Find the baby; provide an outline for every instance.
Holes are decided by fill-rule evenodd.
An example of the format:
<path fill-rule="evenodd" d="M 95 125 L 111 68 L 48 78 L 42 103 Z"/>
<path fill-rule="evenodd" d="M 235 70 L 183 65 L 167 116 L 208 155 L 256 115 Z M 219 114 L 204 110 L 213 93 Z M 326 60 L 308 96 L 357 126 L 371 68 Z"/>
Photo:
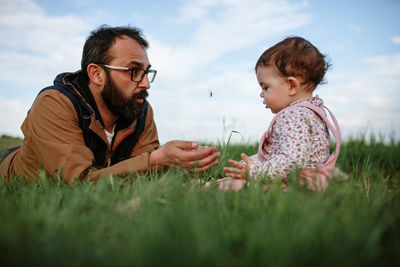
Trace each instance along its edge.
<path fill-rule="evenodd" d="M 312 95 L 315 89 L 322 81 L 329 66 L 324 57 L 309 41 L 299 37 L 290 37 L 278 43 L 265 51 L 258 60 L 255 67 L 258 82 L 262 90 L 260 95 L 266 107 L 270 109 L 275 115 L 266 133 L 262 136 L 257 157 L 250 157 L 243 153 L 241 155 L 242 161 L 228 160 L 233 167 L 224 167 L 227 177 L 219 181 L 221 189 L 231 188 L 235 190 L 240 190 L 247 177 L 255 178 L 266 175 L 272 179 L 279 178 L 285 180 L 289 173 L 297 168 L 301 170 L 301 183 L 307 182 L 308 186 L 313 190 L 321 190 L 326 188 L 328 184 L 327 179 L 333 169 L 339 153 L 341 140 L 339 127 L 333 114 L 325 107 L 321 98 Z M 332 155 L 328 154 L 331 143 L 328 128 L 336 139 L 336 148 Z M 333 122 L 333 126 L 327 118 L 325 110 L 329 112 Z"/>

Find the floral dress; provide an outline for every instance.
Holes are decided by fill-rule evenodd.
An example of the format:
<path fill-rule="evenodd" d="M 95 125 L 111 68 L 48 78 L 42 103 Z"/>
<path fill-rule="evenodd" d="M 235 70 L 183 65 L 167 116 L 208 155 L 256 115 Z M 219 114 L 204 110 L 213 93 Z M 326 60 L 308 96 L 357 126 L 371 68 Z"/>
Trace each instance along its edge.
<path fill-rule="evenodd" d="M 328 130 L 326 125 L 319 115 L 307 107 L 299 106 L 292 107 L 295 104 L 305 101 L 319 108 L 325 113 L 323 109 L 323 100 L 317 96 L 310 99 L 300 100 L 293 103 L 288 107 L 278 113 L 275 122 L 270 128 L 269 136 L 261 146 L 258 157 L 249 167 L 250 175 L 254 177 L 268 175 L 271 179 L 287 177 L 288 173 L 297 167 L 302 169 L 307 168 L 315 168 L 323 164 L 329 157 L 329 150 L 331 142 Z"/>

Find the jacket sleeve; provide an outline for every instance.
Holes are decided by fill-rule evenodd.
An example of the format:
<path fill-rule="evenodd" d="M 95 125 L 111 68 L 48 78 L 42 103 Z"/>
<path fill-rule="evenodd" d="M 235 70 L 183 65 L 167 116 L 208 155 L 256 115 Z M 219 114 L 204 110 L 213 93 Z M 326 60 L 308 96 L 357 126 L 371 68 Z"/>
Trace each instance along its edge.
<path fill-rule="evenodd" d="M 40 94 L 35 101 L 22 127 L 25 136 L 30 139 L 31 148 L 40 161 L 41 167 L 45 170 L 46 174 L 54 178 L 61 176 L 67 183 L 71 183 L 76 179 L 87 179 L 92 181 L 96 181 L 103 176 L 127 174 L 147 170 L 148 166 L 148 154 L 157 148 L 158 144 L 157 131 L 151 128 L 155 126 L 151 111 L 148 115 L 152 117 L 146 119 L 146 127 L 151 127 L 143 132 L 151 136 L 147 139 L 141 137 L 138 143 L 139 153 L 133 154 L 133 157 L 107 168 L 97 169 L 93 167 L 94 159 L 93 153 L 85 144 L 82 131 L 79 125 L 79 121 L 73 105 L 68 98 L 58 91 L 49 89 Z M 152 135 L 148 132 L 156 131 Z"/>

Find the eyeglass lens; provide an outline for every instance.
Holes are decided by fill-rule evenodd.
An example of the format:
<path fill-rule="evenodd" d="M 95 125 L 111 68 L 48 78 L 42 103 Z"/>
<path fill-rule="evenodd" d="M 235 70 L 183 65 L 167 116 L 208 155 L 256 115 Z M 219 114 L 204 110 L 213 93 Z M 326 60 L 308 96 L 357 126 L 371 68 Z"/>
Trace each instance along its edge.
<path fill-rule="evenodd" d="M 131 80 L 135 82 L 139 82 L 143 80 L 144 76 L 147 74 L 149 82 L 152 83 L 155 77 L 156 71 L 152 70 L 146 70 L 148 71 L 141 69 L 133 69 L 131 72 Z"/>

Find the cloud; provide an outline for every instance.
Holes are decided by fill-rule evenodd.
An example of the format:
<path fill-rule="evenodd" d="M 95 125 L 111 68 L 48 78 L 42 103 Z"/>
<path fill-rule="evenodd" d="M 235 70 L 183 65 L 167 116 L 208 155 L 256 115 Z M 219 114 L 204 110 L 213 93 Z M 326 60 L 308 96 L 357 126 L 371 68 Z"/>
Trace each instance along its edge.
<path fill-rule="evenodd" d="M 259 96 L 259 87 L 256 81 L 253 69 L 255 62 L 251 62 L 239 60 L 228 65 L 219 59 L 223 57 L 237 57 L 237 54 L 250 50 L 276 35 L 298 28 L 308 23 L 310 16 L 303 9 L 308 6 L 306 2 L 266 1 L 212 1 L 187 1 L 179 11 L 175 22 L 177 28 L 190 26 L 191 34 L 182 39 L 177 46 L 160 41 L 156 36 L 149 36 L 151 47 L 149 51 L 149 56 L 152 63 L 160 72 L 156 82 L 151 90 L 151 100 L 155 108 L 155 115 L 161 142 L 177 138 L 186 138 L 213 140 L 222 138 L 223 132 L 227 134 L 232 130 L 240 131 L 243 137 L 253 141 L 258 140 L 267 127 L 267 122 L 272 118 L 272 114 L 265 109 Z M 209 90 L 213 90 L 213 98 L 209 97 Z"/>
<path fill-rule="evenodd" d="M 88 21 L 73 15 L 52 16 L 47 14 L 36 2 L 28 0 L 2 0 L 0 6 L 0 30 L 2 37 L 0 45 L 0 89 L 1 96 L 0 101 L 0 114 L 12 114 L 12 116 L 1 116 L 0 133 L 21 136 L 20 126 L 24 119 L 33 99 L 40 89 L 51 84 L 56 74 L 66 71 L 72 71 L 79 69 L 82 47 L 86 35 L 89 30 Z"/>
<path fill-rule="evenodd" d="M 352 32 L 357 33 L 361 33 L 363 31 L 361 27 L 357 25 L 351 24 L 349 26 L 348 24 L 348 29 Z"/>
<path fill-rule="evenodd" d="M 26 0 L 8 0 L 2 1 L 0 15 L 0 30 L 2 34 L 2 41 L 0 45 L 0 60 L 4 63 L 0 65 L 0 80 L 20 84 L 43 84 L 43 81 L 50 81 L 54 78 L 49 76 L 49 74 L 56 74 L 67 69 L 74 70 L 78 69 L 83 43 L 86 35 L 89 30 L 89 25 L 82 19 L 74 15 L 52 16 L 45 14 L 41 7 L 32 1 Z"/>
<path fill-rule="evenodd" d="M 256 81 L 254 72 L 227 71 L 222 74 L 196 83 L 190 84 L 187 88 L 183 87 L 178 90 L 161 90 L 158 85 L 150 89 L 151 102 L 155 108 L 155 115 L 161 142 L 175 138 L 187 139 L 187 138 L 213 141 L 222 140 L 223 132 L 227 135 L 233 130 L 239 131 L 246 140 L 258 141 L 263 132 L 266 128 L 267 123 L 272 117 L 271 111 L 266 110 L 259 95 L 260 89 Z M 212 90 L 213 96 L 209 97 L 209 90 Z"/>
<path fill-rule="evenodd" d="M 186 23 L 190 22 L 197 21 L 204 19 L 209 15 L 211 8 L 215 7 L 218 3 L 218 1 L 210 0 L 206 0 L 208 1 L 193 1 L 189 3 L 184 4 L 178 12 L 179 13 L 178 17 L 174 19 L 176 22 L 181 23 Z"/>
<path fill-rule="evenodd" d="M 393 38 L 392 36 L 392 41 L 397 44 L 400 44 L 400 36 L 394 36 Z"/>
<path fill-rule="evenodd" d="M 373 73 L 371 73 L 375 78 L 379 78 L 383 76 L 390 76 L 399 78 L 400 76 L 400 54 L 395 54 L 391 55 L 385 55 L 372 57 L 365 59 L 365 63 L 369 65 L 373 66 Z"/>
<path fill-rule="evenodd" d="M 235 126 L 234 121 L 244 121 L 243 128 L 256 121 L 249 119 L 254 111 L 253 104 L 258 98 L 257 86 L 252 69 L 253 61 L 249 70 L 243 71 L 243 62 L 237 62 L 229 66 L 230 71 L 226 71 L 224 64 L 217 61 L 222 57 L 254 46 L 277 34 L 300 27 L 309 21 L 309 15 L 302 9 L 308 5 L 304 2 L 270 1 L 219 1 L 210 0 L 206 1 L 188 1 L 177 11 L 179 15 L 175 21 L 176 30 L 187 27 L 191 28 L 189 36 L 184 36 L 177 46 L 160 41 L 156 35 L 148 35 L 151 45 L 149 56 L 153 64 L 159 71 L 154 90 L 158 87 L 166 91 L 157 93 L 153 96 L 161 137 L 164 141 L 177 136 L 198 138 L 202 137 L 212 139 L 220 135 L 223 116 L 226 121 L 226 125 Z M 0 44 L 0 60 L 7 63 L 0 65 L 0 81 L 4 83 L 25 85 L 28 90 L 36 90 L 49 84 L 57 73 L 78 69 L 85 35 L 92 29 L 90 22 L 93 18 L 82 18 L 76 15 L 53 16 L 45 13 L 41 7 L 33 1 L 25 0 L 8 0 L 3 3 L 0 13 L 0 30 L 5 41 Z M 2 99 L 3 103 L 13 103 L 24 115 L 29 107 L 12 99 Z M 15 112 L 11 104 L 6 104 L 3 109 L 5 113 Z M 215 96 L 212 100 L 207 98 L 209 89 L 213 90 Z M 16 127 L 8 122 L 1 123 L 9 125 L 4 130 Z"/>
<path fill-rule="evenodd" d="M 400 116 L 400 54 L 391 54 L 367 58 L 364 61 L 368 68 L 365 72 L 359 73 L 354 73 L 340 84 L 332 86 L 328 84 L 324 90 L 328 106 L 332 108 L 337 116 L 345 136 L 356 132 L 363 128 L 369 128 L 377 133 L 388 133 L 392 130 L 396 131 L 397 138 L 400 138 L 400 123 L 398 119 Z"/>
<path fill-rule="evenodd" d="M 259 87 L 256 81 L 253 69 L 256 59 L 252 62 L 248 62 L 249 58 L 241 59 L 228 65 L 219 59 L 224 57 L 237 58 L 240 53 L 247 53 L 273 37 L 298 28 L 308 23 L 311 16 L 304 10 L 307 6 L 307 2 L 267 1 L 252 0 L 247 2 L 232 0 L 218 1 L 214 0 L 198 1 L 188 1 L 181 7 L 175 20 L 177 31 L 181 27 L 191 27 L 190 34 L 181 40 L 178 45 L 172 45 L 165 43 L 153 36 L 149 38 L 151 46 L 149 53 L 152 64 L 158 68 L 160 74 L 154 87 L 151 100 L 155 107 L 155 116 L 157 120 L 161 142 L 176 138 L 188 138 L 208 140 L 222 139 L 223 132 L 228 135 L 232 129 L 241 132 L 242 137 L 253 141 L 258 140 L 266 129 L 267 123 L 272 117 L 271 113 L 265 109 L 259 96 Z M 209 90 L 213 90 L 213 97 L 209 98 Z M 163 88 L 163 92 L 158 91 L 158 87 Z"/>
<path fill-rule="evenodd" d="M 26 116 L 29 106 L 24 103 L 18 99 L 0 99 L 0 114 L 4 114 L 2 116 L 1 123 L 0 134 L 6 134 L 14 136 L 23 137 L 20 127 L 22 123 Z"/>
<path fill-rule="evenodd" d="M 224 56 L 243 49 L 249 48 L 277 34 L 281 34 L 287 31 L 295 29 L 308 23 L 310 16 L 302 9 L 307 6 L 305 2 L 269 1 L 253 0 L 244 2 L 231 0 L 219 1 L 214 0 L 204 1 L 186 1 L 176 17 L 177 27 L 191 27 L 191 34 L 183 39 L 180 45 L 174 46 L 161 42 L 154 36 L 150 36 L 151 50 L 151 60 L 168 79 L 167 82 L 179 82 L 191 75 L 202 66 L 215 61 Z M 176 72 L 179 68 L 182 72 Z"/>
<path fill-rule="evenodd" d="M 178 138 L 217 141 L 232 130 L 238 130 L 245 140 L 258 141 L 273 115 L 262 104 L 253 69 L 256 58 L 274 40 L 307 25 L 311 17 L 306 1 L 217 0 L 192 1 L 183 1 L 177 10 L 169 10 L 168 24 L 161 26 L 163 32 L 174 31 L 179 40 L 161 39 L 166 36 L 157 32 L 145 32 L 150 42 L 149 57 L 153 66 L 158 70 L 157 78 L 150 91 L 150 100 L 153 105 L 161 142 Z M 6 100 L 2 91 L 15 85 L 26 89 L 14 93 L 21 95 L 48 85 L 59 72 L 77 70 L 79 66 L 83 44 L 88 33 L 96 26 L 97 16 L 82 17 L 74 14 L 56 15 L 46 14 L 37 2 L 26 0 L 3 0 L 0 9 L 0 30 L 2 34 L 0 49 L 0 83 L 1 87 L 0 110 L 1 114 L 13 114 L 12 119 L 4 115 L 1 120 L 1 132 L 16 135 L 30 105 L 24 103 L 10 94 Z M 368 125 L 377 130 L 396 128 L 400 137 L 400 126 L 398 121 L 400 102 L 400 54 L 368 58 L 361 63 L 363 71 L 354 70 L 349 74 L 334 69 L 330 75 L 329 83 L 317 91 L 337 116 L 346 135 Z M 358 32 L 363 29 L 352 24 L 349 29 Z M 400 36 L 394 36 L 391 41 L 400 44 Z M 104 14 L 113 16 L 113 10 L 103 10 Z M 87 0 L 81 8 L 87 7 L 92 0 Z M 213 97 L 209 97 L 209 90 L 213 90 Z"/>

